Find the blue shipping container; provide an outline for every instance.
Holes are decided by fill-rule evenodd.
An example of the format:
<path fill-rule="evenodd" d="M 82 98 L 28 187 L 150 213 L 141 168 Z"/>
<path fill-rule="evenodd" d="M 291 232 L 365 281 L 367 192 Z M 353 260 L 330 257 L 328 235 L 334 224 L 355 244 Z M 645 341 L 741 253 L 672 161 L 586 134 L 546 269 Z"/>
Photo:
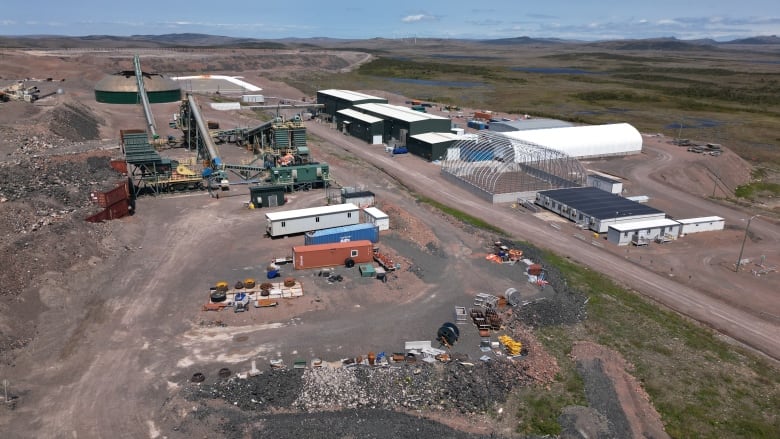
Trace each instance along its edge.
<path fill-rule="evenodd" d="M 305 233 L 305 245 L 325 244 L 351 241 L 368 240 L 375 244 L 378 241 L 379 233 L 377 225 L 369 223 L 360 224 L 331 228 Z"/>

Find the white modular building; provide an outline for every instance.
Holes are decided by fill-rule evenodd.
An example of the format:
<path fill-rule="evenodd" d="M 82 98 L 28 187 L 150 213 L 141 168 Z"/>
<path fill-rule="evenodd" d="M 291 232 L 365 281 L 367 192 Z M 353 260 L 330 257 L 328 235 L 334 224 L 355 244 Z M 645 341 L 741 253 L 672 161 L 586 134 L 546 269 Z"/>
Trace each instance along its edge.
<path fill-rule="evenodd" d="M 674 220 L 664 218 L 644 221 L 621 223 L 614 224 L 609 226 L 607 238 L 609 242 L 620 246 L 627 245 L 631 243 L 641 244 L 645 244 L 657 239 L 661 239 L 667 241 L 676 239 L 680 235 L 681 224 Z"/>
<path fill-rule="evenodd" d="M 698 232 L 723 230 L 725 226 L 725 221 L 723 218 L 716 216 L 712 216 L 708 217 L 703 217 L 677 220 L 682 226 L 681 234 L 697 233 Z"/>
<path fill-rule="evenodd" d="M 619 180 L 602 175 L 598 174 L 589 174 L 587 177 L 587 185 L 593 187 L 615 194 L 621 194 L 623 189 L 623 183 Z"/>
<path fill-rule="evenodd" d="M 352 203 L 333 205 L 300 209 L 266 213 L 266 231 L 269 236 L 276 237 L 289 235 L 330 228 L 358 224 L 360 208 Z"/>
<path fill-rule="evenodd" d="M 363 210 L 364 216 L 364 222 L 368 223 L 372 223 L 378 227 L 379 231 L 388 230 L 390 229 L 389 217 L 386 213 L 375 207 L 368 207 Z"/>
<path fill-rule="evenodd" d="M 512 139 L 543 146 L 566 154 L 571 157 L 578 158 L 588 158 L 635 154 L 641 152 L 643 141 L 641 133 L 631 125 L 627 123 L 570 127 L 504 132 L 502 134 Z"/>

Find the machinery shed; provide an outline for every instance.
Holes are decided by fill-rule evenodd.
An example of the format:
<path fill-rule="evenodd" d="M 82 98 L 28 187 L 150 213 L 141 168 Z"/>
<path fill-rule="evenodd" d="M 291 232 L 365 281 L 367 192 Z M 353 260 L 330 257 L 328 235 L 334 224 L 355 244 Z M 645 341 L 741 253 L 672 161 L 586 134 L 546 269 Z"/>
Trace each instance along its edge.
<path fill-rule="evenodd" d="M 448 132 L 441 133 L 425 133 L 410 136 L 407 142 L 408 151 L 429 161 L 438 160 L 443 160 L 446 156 L 446 152 L 449 147 L 459 139 L 458 135 Z"/>
<path fill-rule="evenodd" d="M 376 201 L 376 198 L 374 193 L 370 191 L 366 191 L 354 190 L 354 188 L 342 188 L 341 195 L 341 203 L 351 203 L 361 208 L 369 207 L 374 205 Z"/>
<path fill-rule="evenodd" d="M 615 194 L 621 194 L 623 190 L 623 184 L 620 180 L 602 175 L 598 174 L 589 174 L 587 177 L 587 185 L 593 187 Z"/>
<path fill-rule="evenodd" d="M 356 111 L 351 109 L 338 110 L 335 119 L 337 129 L 348 135 L 359 138 L 370 144 L 383 144 L 384 120 L 380 118 Z"/>
<path fill-rule="evenodd" d="M 250 187 L 250 201 L 255 208 L 268 207 L 273 207 L 283 205 L 285 202 L 285 196 L 286 188 L 282 185 L 263 185 L 259 186 L 254 186 Z"/>
<path fill-rule="evenodd" d="M 681 224 L 676 221 L 664 218 L 652 220 L 614 224 L 609 226 L 607 240 L 612 243 L 621 246 L 633 243 L 637 245 L 643 245 L 655 240 L 662 242 L 670 241 L 675 239 L 680 235 Z"/>
<path fill-rule="evenodd" d="M 570 127 L 508 132 L 501 133 L 511 138 L 540 145 L 563 152 L 574 158 L 588 158 L 635 154 L 641 152 L 643 141 L 642 137 L 638 130 L 628 123 Z"/>
<path fill-rule="evenodd" d="M 724 218 L 716 216 L 705 217 L 684 219 L 677 220 L 682 226 L 681 234 L 686 234 L 709 231 L 723 230 L 725 226 L 725 222 Z"/>
<path fill-rule="evenodd" d="M 608 231 L 609 226 L 621 223 L 665 219 L 665 213 L 657 209 L 627 199 L 594 187 L 580 187 L 541 191 L 536 194 L 536 204 L 541 206 L 596 232 L 603 233 Z"/>
<path fill-rule="evenodd" d="M 527 118 L 507 121 L 503 120 L 495 122 L 490 122 L 488 130 L 496 132 L 506 132 L 545 129 L 571 127 L 575 126 L 572 123 L 556 119 L 542 118 Z"/>
<path fill-rule="evenodd" d="M 359 111 L 384 120 L 383 142 L 392 139 L 396 139 L 400 145 L 405 145 L 408 139 L 408 136 L 432 132 L 450 132 L 452 125 L 451 119 L 417 111 L 405 107 L 387 104 L 374 103 L 358 104 L 354 108 Z"/>
<path fill-rule="evenodd" d="M 324 105 L 323 111 L 332 117 L 336 117 L 338 111 L 350 108 L 358 104 L 373 103 L 380 103 L 384 104 L 388 103 L 387 99 L 358 92 L 348 90 L 329 89 L 325 90 L 321 90 L 317 92 L 317 103 Z"/>

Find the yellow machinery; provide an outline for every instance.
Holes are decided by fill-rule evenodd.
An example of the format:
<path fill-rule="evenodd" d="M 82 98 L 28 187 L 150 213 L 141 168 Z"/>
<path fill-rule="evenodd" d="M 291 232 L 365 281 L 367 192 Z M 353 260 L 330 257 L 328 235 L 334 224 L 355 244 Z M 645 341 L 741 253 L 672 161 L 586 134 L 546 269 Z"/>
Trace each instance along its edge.
<path fill-rule="evenodd" d="M 506 351 L 509 356 L 515 356 L 520 355 L 522 348 L 522 342 L 516 341 L 511 337 L 507 335 L 502 335 L 498 337 L 499 342 L 505 347 Z"/>

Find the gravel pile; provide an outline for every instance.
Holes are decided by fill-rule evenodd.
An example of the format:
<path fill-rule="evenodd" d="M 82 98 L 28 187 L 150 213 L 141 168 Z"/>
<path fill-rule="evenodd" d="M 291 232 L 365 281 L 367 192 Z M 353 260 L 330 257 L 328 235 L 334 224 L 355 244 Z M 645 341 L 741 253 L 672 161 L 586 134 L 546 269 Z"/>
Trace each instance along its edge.
<path fill-rule="evenodd" d="M 597 359 L 593 360 L 577 360 L 577 371 L 583 379 L 585 386 L 585 393 L 590 407 L 597 411 L 606 418 L 609 429 L 612 434 L 606 437 L 620 438 L 631 437 L 632 431 L 625 413 L 619 400 L 613 384 L 609 377 L 604 370 L 601 360 Z"/>
<path fill-rule="evenodd" d="M 401 408 L 417 410 L 422 409 L 455 410 L 464 413 L 483 413 L 498 403 L 504 403 L 507 395 L 514 387 L 528 384 L 533 380 L 527 375 L 521 362 L 495 361 L 468 366 L 455 363 L 430 365 L 426 364 L 385 367 L 358 366 L 345 368 L 318 368 L 305 370 L 302 374 L 297 371 L 271 371 L 243 380 L 234 378 L 209 385 L 191 385 L 190 399 L 219 398 L 244 410 L 291 409 L 307 412 L 348 409 L 382 409 L 393 410 Z"/>
<path fill-rule="evenodd" d="M 71 102 L 55 108 L 49 115 L 49 128 L 51 132 L 69 141 L 96 140 L 100 138 L 99 127 L 104 121 L 99 118 L 87 107 L 77 102 Z"/>
<path fill-rule="evenodd" d="M 542 252 L 535 247 L 527 244 L 514 243 L 503 239 L 505 245 L 523 250 L 523 258 L 527 258 L 537 263 L 542 264 L 545 270 L 545 279 L 554 291 L 552 296 L 520 306 L 514 309 L 513 315 L 516 322 L 510 324 L 510 326 L 521 323 L 535 328 L 540 327 L 565 324 L 574 324 L 587 319 L 586 306 L 587 297 L 582 293 L 572 289 L 557 268 L 545 264 Z"/>

